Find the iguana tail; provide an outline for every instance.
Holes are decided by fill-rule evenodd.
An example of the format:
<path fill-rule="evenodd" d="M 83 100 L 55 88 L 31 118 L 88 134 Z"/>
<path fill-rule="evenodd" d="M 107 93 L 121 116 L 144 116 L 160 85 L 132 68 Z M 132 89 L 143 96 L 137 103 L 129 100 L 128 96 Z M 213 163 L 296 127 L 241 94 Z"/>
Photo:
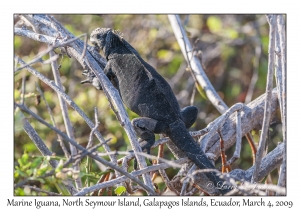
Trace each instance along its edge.
<path fill-rule="evenodd" d="M 209 160 L 205 154 L 200 147 L 200 145 L 196 143 L 192 137 L 190 135 L 184 124 L 181 120 L 178 120 L 173 123 L 169 125 L 170 130 L 169 130 L 168 134 L 167 134 L 174 144 L 186 154 L 190 160 L 191 160 L 201 169 L 216 169 L 213 165 Z M 223 180 L 218 176 L 217 176 L 215 172 L 208 172 L 206 173 L 205 173 L 210 180 L 214 183 L 215 188 L 218 188 L 219 192 L 220 190 L 222 194 L 224 194 L 230 191 L 229 189 L 224 189 L 220 186 L 224 186 L 228 188 L 229 187 L 222 184 L 224 184 L 224 180 Z"/>

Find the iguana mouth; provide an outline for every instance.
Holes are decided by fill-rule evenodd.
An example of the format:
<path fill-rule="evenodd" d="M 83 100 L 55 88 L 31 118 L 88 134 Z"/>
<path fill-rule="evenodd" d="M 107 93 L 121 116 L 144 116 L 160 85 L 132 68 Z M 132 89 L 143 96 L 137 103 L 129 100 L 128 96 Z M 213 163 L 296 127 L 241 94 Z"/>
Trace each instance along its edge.
<path fill-rule="evenodd" d="M 92 44 L 96 47 L 100 49 L 100 47 L 97 42 L 97 40 L 92 37 L 90 37 L 90 40 Z"/>
<path fill-rule="evenodd" d="M 92 42 L 92 43 L 94 46 L 95 51 L 100 52 L 98 51 L 103 50 L 103 46 L 102 48 L 100 47 L 99 46 L 96 42 Z"/>

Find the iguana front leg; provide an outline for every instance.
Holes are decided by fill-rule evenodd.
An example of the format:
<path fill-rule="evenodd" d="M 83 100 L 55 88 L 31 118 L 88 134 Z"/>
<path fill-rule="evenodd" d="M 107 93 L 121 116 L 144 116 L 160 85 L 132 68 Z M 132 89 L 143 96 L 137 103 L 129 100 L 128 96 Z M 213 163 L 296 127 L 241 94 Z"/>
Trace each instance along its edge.
<path fill-rule="evenodd" d="M 86 79 L 80 82 L 81 84 L 88 83 L 92 84 L 95 87 L 99 90 L 102 90 L 102 87 L 100 82 L 93 72 L 89 70 L 84 70 L 82 74 L 82 75 L 86 76 Z M 119 84 L 118 80 L 116 76 L 112 71 L 108 62 L 107 64 L 104 70 L 103 70 L 106 75 L 113 85 L 113 86 L 119 90 Z"/>
<path fill-rule="evenodd" d="M 84 70 L 82 74 L 83 75 L 87 78 L 79 83 L 83 84 L 88 83 L 90 83 L 91 84 L 99 90 L 103 90 L 102 89 L 100 82 L 93 72 L 89 70 Z"/>

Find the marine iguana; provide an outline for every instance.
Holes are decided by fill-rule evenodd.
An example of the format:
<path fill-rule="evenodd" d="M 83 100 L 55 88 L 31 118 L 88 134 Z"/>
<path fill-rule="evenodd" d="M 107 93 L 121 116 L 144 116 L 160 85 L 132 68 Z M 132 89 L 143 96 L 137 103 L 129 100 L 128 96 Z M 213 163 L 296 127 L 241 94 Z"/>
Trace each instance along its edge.
<path fill-rule="evenodd" d="M 142 117 L 131 120 L 132 124 L 137 136 L 146 142 L 142 147 L 143 152 L 145 150 L 150 154 L 150 149 L 155 141 L 155 137 L 154 133 L 161 134 L 169 137 L 174 144 L 186 154 L 188 158 L 194 162 L 200 169 L 216 169 L 199 146 L 190 135 L 187 129 L 195 122 L 199 110 L 194 106 L 188 106 L 181 110 L 174 94 L 171 88 L 164 78 L 150 65 L 142 59 L 138 53 L 128 42 L 124 40 L 120 32 L 107 28 L 97 28 L 90 34 L 90 40 L 95 47 L 103 51 L 107 61 L 104 71 L 107 76 L 118 90 L 125 105 L 131 110 Z M 88 70 L 83 73 L 89 78 L 81 83 L 91 82 L 97 89 L 102 89 L 100 83 Z M 205 173 L 214 184 L 214 186 L 218 186 L 222 185 L 224 181 L 214 172 Z M 221 193 L 227 193 L 228 189 L 220 189 Z"/>

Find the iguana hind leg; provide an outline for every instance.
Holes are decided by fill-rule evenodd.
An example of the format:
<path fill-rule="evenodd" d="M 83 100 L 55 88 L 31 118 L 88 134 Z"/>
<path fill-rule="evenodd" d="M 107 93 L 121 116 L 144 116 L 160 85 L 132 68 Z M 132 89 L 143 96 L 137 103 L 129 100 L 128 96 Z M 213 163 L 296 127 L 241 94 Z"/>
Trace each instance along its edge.
<path fill-rule="evenodd" d="M 142 146 L 141 144 L 143 152 L 145 149 L 149 155 L 150 153 L 150 149 L 153 144 L 154 144 L 155 140 L 154 130 L 156 126 L 157 122 L 156 120 L 150 118 L 142 117 L 141 118 L 137 118 L 132 120 L 132 125 L 138 137 L 140 137 L 142 140 L 146 142 Z"/>
<path fill-rule="evenodd" d="M 132 124 L 135 131 L 138 137 L 142 139 L 142 141 L 140 141 L 141 145 L 142 151 L 146 150 L 147 154 L 150 154 L 150 150 L 153 145 L 155 141 L 155 137 L 154 133 L 164 133 L 168 126 L 162 122 L 156 120 L 151 118 L 143 117 L 139 117 L 141 118 L 136 118 L 132 120 Z M 134 161 L 134 168 L 136 169 L 137 167 L 136 158 Z M 153 162 L 149 160 L 151 163 Z"/>
<path fill-rule="evenodd" d="M 181 110 L 182 121 L 183 121 L 187 129 L 191 127 L 193 125 L 197 118 L 198 112 L 198 111 L 197 107 L 193 106 L 188 106 L 182 109 Z"/>

